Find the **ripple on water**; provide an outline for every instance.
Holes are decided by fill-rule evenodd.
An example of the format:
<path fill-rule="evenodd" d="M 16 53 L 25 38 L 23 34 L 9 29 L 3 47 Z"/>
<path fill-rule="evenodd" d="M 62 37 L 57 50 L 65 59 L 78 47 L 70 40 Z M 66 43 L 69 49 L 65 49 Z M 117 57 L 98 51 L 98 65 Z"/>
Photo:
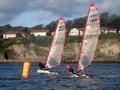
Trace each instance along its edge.
<path fill-rule="evenodd" d="M 51 75 L 53 76 L 45 75 L 41 75 L 35 72 L 37 71 L 38 65 L 36 64 L 31 66 L 34 66 L 32 67 L 31 68 L 30 79 L 26 80 L 22 79 L 21 76 L 22 65 L 8 64 L 2 64 L 2 67 L 0 64 L 0 72 L 3 72 L 1 73 L 0 74 L 0 90 L 120 90 L 120 64 L 96 64 L 92 65 L 84 71 L 89 75 L 91 74 L 90 78 L 86 79 L 87 78 L 71 78 L 69 74 L 68 75 L 65 69 L 61 67 L 59 68 L 55 68 L 55 71 L 57 71 L 61 74 L 57 76 Z M 10 68 L 10 69 L 7 73 L 6 71 Z M 73 65 L 74 69 L 75 68 L 74 66 L 76 65 Z"/>

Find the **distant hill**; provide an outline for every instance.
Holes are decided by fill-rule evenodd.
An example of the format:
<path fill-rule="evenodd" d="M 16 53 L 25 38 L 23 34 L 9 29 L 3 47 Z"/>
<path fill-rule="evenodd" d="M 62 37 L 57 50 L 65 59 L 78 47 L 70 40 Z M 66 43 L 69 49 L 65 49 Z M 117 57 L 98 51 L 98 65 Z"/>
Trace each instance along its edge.
<path fill-rule="evenodd" d="M 14 31 L 19 31 L 27 33 L 26 32 L 28 33 L 31 29 L 47 29 L 51 31 L 54 31 L 57 25 L 58 20 L 54 21 L 53 21 L 46 25 L 43 24 L 37 25 L 31 28 L 27 27 L 20 26 L 12 27 L 12 26 L 8 24 L 3 26 L 0 26 L 0 33 L 7 31 L 13 30 Z M 114 29 L 120 30 L 120 24 L 119 26 L 120 22 L 120 16 L 115 15 L 111 15 L 107 12 L 104 12 L 106 13 L 102 13 L 100 16 L 101 22 L 101 27 L 116 28 Z M 69 31 L 70 29 L 75 27 L 76 28 L 81 28 L 85 26 L 86 16 L 84 17 L 76 18 L 72 20 L 67 20 L 66 22 L 66 26 Z"/>

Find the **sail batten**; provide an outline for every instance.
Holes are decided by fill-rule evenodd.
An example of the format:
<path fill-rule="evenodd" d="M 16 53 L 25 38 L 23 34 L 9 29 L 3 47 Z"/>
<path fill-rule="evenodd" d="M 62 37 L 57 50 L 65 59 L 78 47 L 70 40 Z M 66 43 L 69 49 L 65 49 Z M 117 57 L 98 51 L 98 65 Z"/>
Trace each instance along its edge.
<path fill-rule="evenodd" d="M 63 54 L 63 50 L 65 41 L 66 32 L 66 28 L 65 23 L 62 17 L 60 17 L 59 20 L 57 27 L 55 31 L 55 32 L 51 46 L 49 52 L 46 62 L 46 67 L 49 68 L 55 67 L 60 65 Z"/>
<path fill-rule="evenodd" d="M 98 41 L 98 40 L 100 33 L 100 19 L 99 12 L 93 1 L 94 0 L 91 0 L 88 14 L 86 23 L 84 32 L 82 41 L 81 48 L 78 61 L 77 71 L 81 71 L 79 70 L 83 69 L 89 65 L 90 65 L 94 57 L 95 52 Z"/>

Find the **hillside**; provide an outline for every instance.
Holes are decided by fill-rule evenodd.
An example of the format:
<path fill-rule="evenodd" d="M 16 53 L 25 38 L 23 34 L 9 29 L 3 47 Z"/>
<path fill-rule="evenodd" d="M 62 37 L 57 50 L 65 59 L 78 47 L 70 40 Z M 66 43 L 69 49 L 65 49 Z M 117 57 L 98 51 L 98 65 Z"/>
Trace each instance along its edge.
<path fill-rule="evenodd" d="M 35 27 L 30 27 L 16 26 L 12 26 L 8 24 L 3 26 L 0 26 L 0 33 L 3 33 L 7 31 L 13 31 L 22 32 L 28 34 L 30 33 L 30 30 L 37 29 L 37 30 L 40 29 L 38 30 L 46 29 L 50 32 L 55 30 L 56 26 L 57 26 L 58 20 L 54 21 L 52 21 L 48 24 L 46 25 L 42 24 L 34 26 Z M 120 24 L 119 26 L 120 20 L 120 16 L 116 15 L 112 15 L 107 12 L 103 12 L 105 13 L 101 13 L 100 16 L 101 27 L 106 27 L 110 28 L 117 29 L 117 33 L 120 29 Z M 72 20 L 65 20 L 66 22 L 66 26 L 67 30 L 70 30 L 72 28 L 83 28 L 85 26 L 86 16 L 82 17 L 75 18 Z"/>
<path fill-rule="evenodd" d="M 20 62 L 26 59 L 34 61 L 44 61 L 48 54 L 50 44 L 52 40 L 52 37 L 35 37 L 31 36 L 33 37 L 23 38 L 10 39 L 8 40 L 0 41 L 1 42 L 0 49 L 0 61 L 5 60 L 5 61 L 9 60 L 16 61 Z M 106 35 L 101 35 L 99 41 L 95 55 L 95 61 L 120 61 L 120 34 L 104 34 Z M 81 40 L 80 37 L 67 37 L 65 46 L 64 51 L 63 60 L 75 60 L 75 62 L 78 58 L 80 49 L 80 44 Z"/>

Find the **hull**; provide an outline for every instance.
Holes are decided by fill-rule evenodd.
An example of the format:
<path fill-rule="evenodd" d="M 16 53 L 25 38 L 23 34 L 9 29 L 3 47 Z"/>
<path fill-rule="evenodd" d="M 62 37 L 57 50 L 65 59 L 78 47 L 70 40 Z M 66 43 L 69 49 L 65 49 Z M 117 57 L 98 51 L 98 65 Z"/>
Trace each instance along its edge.
<path fill-rule="evenodd" d="M 51 72 L 47 70 L 43 70 L 39 69 L 38 68 L 37 73 L 42 74 L 51 74 L 49 75 L 53 74 L 51 75 L 57 75 L 59 73 L 55 72 Z"/>
<path fill-rule="evenodd" d="M 69 77 L 77 77 L 75 78 L 80 77 L 78 75 L 74 74 Z"/>
<path fill-rule="evenodd" d="M 39 69 L 38 68 L 37 73 L 46 74 L 50 74 L 51 72 L 47 70 L 43 70 Z"/>

